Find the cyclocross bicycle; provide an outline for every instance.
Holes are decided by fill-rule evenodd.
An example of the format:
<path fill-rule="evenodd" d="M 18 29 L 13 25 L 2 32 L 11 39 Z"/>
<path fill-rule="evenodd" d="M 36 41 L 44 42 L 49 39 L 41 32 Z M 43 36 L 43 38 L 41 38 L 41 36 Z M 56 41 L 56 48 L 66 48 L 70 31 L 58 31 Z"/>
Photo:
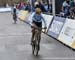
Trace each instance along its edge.
<path fill-rule="evenodd" d="M 34 40 L 32 42 L 32 54 L 36 56 L 38 56 L 38 55 L 40 48 L 40 42 L 39 44 L 40 37 L 39 30 L 42 29 L 47 29 L 45 28 L 38 28 L 32 27 L 35 28 L 35 33 Z"/>

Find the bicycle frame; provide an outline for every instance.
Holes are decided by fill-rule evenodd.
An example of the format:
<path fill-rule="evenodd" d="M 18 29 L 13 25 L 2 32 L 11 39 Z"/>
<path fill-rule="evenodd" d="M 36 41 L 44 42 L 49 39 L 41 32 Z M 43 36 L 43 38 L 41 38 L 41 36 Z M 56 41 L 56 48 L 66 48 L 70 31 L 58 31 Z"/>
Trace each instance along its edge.
<path fill-rule="evenodd" d="M 35 29 L 35 33 L 36 32 L 34 37 L 33 46 L 32 44 L 33 55 L 34 53 L 37 57 L 40 47 L 40 34 L 38 29 Z"/>
<path fill-rule="evenodd" d="M 40 42 L 41 36 L 41 32 L 46 33 L 42 31 L 42 29 L 46 29 L 47 28 L 42 28 L 35 26 L 30 26 L 35 29 L 35 32 L 34 39 L 32 43 L 32 49 L 33 55 L 39 56 L 38 55 L 38 53 L 40 49 Z"/>

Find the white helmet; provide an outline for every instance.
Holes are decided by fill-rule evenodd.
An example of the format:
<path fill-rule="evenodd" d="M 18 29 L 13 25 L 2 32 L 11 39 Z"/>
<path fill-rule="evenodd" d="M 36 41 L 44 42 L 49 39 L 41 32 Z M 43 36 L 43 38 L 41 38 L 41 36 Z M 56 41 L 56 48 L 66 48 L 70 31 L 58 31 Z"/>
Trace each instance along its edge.
<path fill-rule="evenodd" d="M 34 3 L 35 6 L 40 4 L 37 2 Z"/>

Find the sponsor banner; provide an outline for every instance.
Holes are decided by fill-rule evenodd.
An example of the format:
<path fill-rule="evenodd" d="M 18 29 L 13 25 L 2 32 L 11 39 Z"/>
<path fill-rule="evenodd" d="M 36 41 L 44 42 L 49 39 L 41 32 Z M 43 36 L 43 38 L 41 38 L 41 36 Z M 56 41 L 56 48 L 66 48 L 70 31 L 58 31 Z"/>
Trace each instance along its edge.
<path fill-rule="evenodd" d="M 72 48 L 75 49 L 75 40 L 74 40 L 71 45 Z"/>
<path fill-rule="evenodd" d="M 47 31 L 48 35 L 49 35 L 55 38 L 57 38 L 59 35 L 61 31 L 66 19 L 64 18 L 55 16 L 52 22 L 49 27 L 48 32 Z"/>
<path fill-rule="evenodd" d="M 47 29 L 48 31 L 48 28 L 51 22 L 52 22 L 53 16 L 52 15 L 42 14 L 46 22 Z M 44 29 L 44 23 L 43 21 L 42 26 Z M 44 31 L 44 30 L 43 29 L 43 31 Z"/>
<path fill-rule="evenodd" d="M 75 48 L 75 20 L 69 19 L 67 18 L 64 26 L 58 38 L 58 40 L 59 40 L 69 46 L 73 48 Z"/>
<path fill-rule="evenodd" d="M 11 12 L 11 8 L 0 8 L 0 12 Z"/>
<path fill-rule="evenodd" d="M 20 12 L 19 10 L 18 17 L 19 19 L 23 21 L 25 21 L 28 13 L 28 11 L 21 10 Z"/>

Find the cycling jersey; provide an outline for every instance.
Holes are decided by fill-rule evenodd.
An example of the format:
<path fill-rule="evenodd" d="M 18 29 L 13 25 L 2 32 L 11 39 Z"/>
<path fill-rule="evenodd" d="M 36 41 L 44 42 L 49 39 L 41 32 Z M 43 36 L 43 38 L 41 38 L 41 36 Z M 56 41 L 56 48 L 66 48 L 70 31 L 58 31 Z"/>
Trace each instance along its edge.
<path fill-rule="evenodd" d="M 46 23 L 42 15 L 43 14 L 37 15 L 35 12 L 32 18 L 32 22 L 36 24 L 38 27 L 42 27 L 42 22 L 43 20 L 45 26 L 46 28 Z"/>

